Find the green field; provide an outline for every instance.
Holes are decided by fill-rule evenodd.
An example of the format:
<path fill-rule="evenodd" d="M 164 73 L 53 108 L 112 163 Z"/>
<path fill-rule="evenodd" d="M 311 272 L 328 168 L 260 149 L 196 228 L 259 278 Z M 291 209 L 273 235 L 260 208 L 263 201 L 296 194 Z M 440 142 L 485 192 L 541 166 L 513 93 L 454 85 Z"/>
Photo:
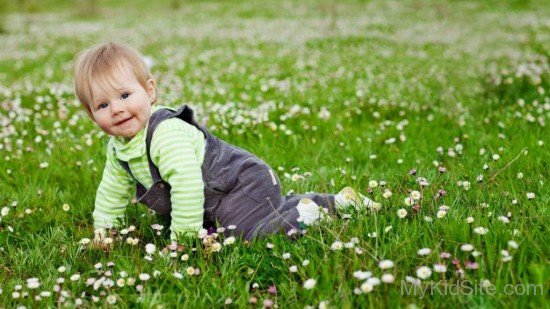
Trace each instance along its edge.
<path fill-rule="evenodd" d="M 232 307 L 325 308 L 389 307 L 548 308 L 550 282 L 549 209 L 550 129 L 550 1 L 216 1 L 4 1 L 0 6 L 0 308 L 85 307 Z M 277 170 L 284 192 L 336 192 L 349 185 L 382 203 L 380 210 L 348 211 L 349 215 L 308 228 L 306 235 L 292 242 L 282 234 L 248 243 L 239 240 L 211 253 L 199 238 L 185 241 L 183 251 L 154 253 L 148 261 L 145 245 L 154 244 L 158 250 L 170 244 L 168 222 L 148 212 L 144 205 L 127 207 L 125 227 L 135 226 L 135 231 L 115 235 L 111 249 L 103 251 L 81 242 L 93 237 L 92 211 L 97 187 L 101 179 L 108 137 L 89 120 L 73 93 L 72 59 L 77 52 L 96 43 L 110 40 L 128 42 L 153 60 L 152 72 L 158 83 L 159 104 L 173 106 L 187 104 L 194 108 L 198 117 L 216 136 L 256 154 Z M 404 202 L 415 190 L 422 196 L 409 207 Z M 159 236 L 151 225 L 158 223 L 164 226 Z M 140 239 L 136 246 L 127 243 L 127 237 Z"/>

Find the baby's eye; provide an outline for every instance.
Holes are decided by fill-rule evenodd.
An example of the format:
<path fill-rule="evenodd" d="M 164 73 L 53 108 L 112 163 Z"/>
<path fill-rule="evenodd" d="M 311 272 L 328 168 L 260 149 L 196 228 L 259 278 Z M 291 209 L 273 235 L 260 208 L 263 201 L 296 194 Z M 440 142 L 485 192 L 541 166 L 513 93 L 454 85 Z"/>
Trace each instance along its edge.
<path fill-rule="evenodd" d="M 130 94 L 128 93 L 124 93 L 120 96 L 124 99 L 128 98 Z"/>
<path fill-rule="evenodd" d="M 98 108 L 101 109 L 106 108 L 107 107 L 107 103 L 102 103 L 100 104 L 99 104 Z"/>

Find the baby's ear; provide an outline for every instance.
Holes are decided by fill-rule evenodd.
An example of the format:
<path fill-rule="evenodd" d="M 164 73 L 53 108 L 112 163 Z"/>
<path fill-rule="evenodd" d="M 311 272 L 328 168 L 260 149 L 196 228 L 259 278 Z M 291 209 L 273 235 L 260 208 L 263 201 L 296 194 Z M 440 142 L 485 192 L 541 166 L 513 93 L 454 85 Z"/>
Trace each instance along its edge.
<path fill-rule="evenodd" d="M 149 96 L 150 102 L 152 105 L 156 100 L 156 84 L 155 80 L 151 79 L 150 78 L 147 82 L 147 92 Z"/>

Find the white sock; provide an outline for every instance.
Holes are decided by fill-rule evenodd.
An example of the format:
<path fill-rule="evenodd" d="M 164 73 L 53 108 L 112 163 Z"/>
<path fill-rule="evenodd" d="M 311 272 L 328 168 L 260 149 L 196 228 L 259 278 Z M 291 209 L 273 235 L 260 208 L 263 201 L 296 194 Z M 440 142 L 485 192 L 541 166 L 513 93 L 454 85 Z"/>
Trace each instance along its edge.
<path fill-rule="evenodd" d="M 302 222 L 307 225 L 311 225 L 316 223 L 322 218 L 327 217 L 326 212 L 317 204 L 309 198 L 302 198 L 297 205 L 297 209 L 300 217 L 303 221 Z"/>
<path fill-rule="evenodd" d="M 380 204 L 373 201 L 367 197 L 357 192 L 350 187 L 344 187 L 339 193 L 335 195 L 335 199 L 336 209 L 339 210 L 350 206 L 354 206 L 358 210 L 366 207 L 369 208 L 379 208 Z"/>

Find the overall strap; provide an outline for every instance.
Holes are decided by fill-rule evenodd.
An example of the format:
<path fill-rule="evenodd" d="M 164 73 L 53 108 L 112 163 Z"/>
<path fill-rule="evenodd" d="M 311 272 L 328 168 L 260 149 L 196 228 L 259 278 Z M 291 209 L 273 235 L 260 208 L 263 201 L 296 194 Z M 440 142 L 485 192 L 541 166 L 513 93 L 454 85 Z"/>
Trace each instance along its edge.
<path fill-rule="evenodd" d="M 150 147 L 154 131 L 159 124 L 163 121 L 170 118 L 177 117 L 195 126 L 199 129 L 206 135 L 205 131 L 196 123 L 193 117 L 193 110 L 186 105 L 184 105 L 176 111 L 169 109 L 160 109 L 154 112 L 151 116 L 149 120 L 147 133 L 146 138 L 146 151 L 148 159 L 149 167 L 150 172 L 154 183 L 162 180 L 159 170 L 156 166 L 152 161 L 150 154 Z M 137 180 L 132 173 L 127 162 L 120 160 L 118 160 L 122 166 L 133 178 Z"/>

